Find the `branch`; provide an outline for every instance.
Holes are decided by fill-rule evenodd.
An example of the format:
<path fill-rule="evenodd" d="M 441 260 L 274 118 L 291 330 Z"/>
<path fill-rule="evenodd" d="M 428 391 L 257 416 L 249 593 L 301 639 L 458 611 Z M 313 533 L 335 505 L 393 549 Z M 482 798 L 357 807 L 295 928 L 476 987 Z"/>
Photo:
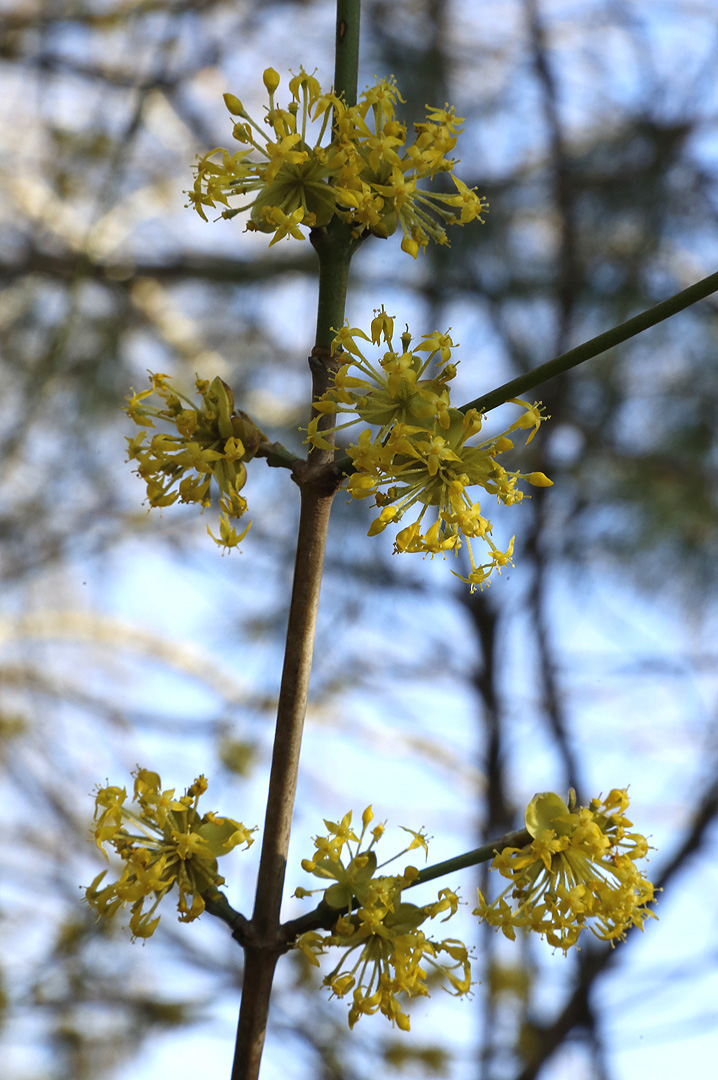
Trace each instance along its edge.
<path fill-rule="evenodd" d="M 233 909 L 222 892 L 214 888 L 211 893 L 203 897 L 207 913 L 219 918 L 229 926 L 235 938 L 241 943 L 245 934 L 248 922 L 245 916 Z"/>
<path fill-rule="evenodd" d="M 295 795 L 303 726 L 307 701 L 327 529 L 332 497 L 319 492 L 312 483 L 303 486 L 293 588 L 288 624 L 285 656 L 281 683 L 261 855 L 253 916 L 242 939 L 245 947 L 245 969 L 232 1080 L 254 1080 L 258 1077 L 275 965 L 282 950 L 278 946 L 279 915 L 283 892 L 288 847 Z"/>
<path fill-rule="evenodd" d="M 532 837 L 525 828 L 507 833 L 502 837 L 485 845 L 420 871 L 416 879 L 402 891 L 465 868 L 487 862 L 507 847 L 524 847 L 531 843 Z M 298 937 L 309 930 L 331 929 L 342 912 L 331 907 L 322 900 L 314 910 L 296 919 L 284 923 L 279 930 L 286 951 Z M 354 897 L 352 911 L 359 906 L 358 900 Z"/>
<path fill-rule="evenodd" d="M 274 972 L 278 958 L 285 950 L 279 922 L 313 652 L 329 516 L 336 483 L 327 483 L 324 471 L 332 462 L 335 451 L 312 447 L 305 463 L 292 462 L 293 477 L 301 489 L 301 508 L 294 575 L 261 852 L 252 922 L 240 928 L 245 952 L 244 979 L 231 1080 L 257 1080 L 264 1041 Z M 310 362 L 313 402 L 323 394 L 329 377 L 330 350 L 335 330 L 343 325 L 350 261 L 355 247 L 347 224 L 334 218 L 327 227 L 313 230 L 310 238 L 319 258 L 319 289 L 316 339 Z M 356 101 L 360 0 L 337 0 L 337 19 L 335 87 L 350 105 Z M 280 464 L 281 452 L 274 447 L 273 463 Z"/>
<path fill-rule="evenodd" d="M 461 406 L 461 411 L 465 412 L 470 409 L 487 412 L 510 399 L 518 396 L 625 341 L 674 315 L 718 290 L 718 273 L 714 273 L 667 299 L 611 329 L 570 350 L 505 384 Z"/>
<path fill-rule="evenodd" d="M 718 273 L 714 273 L 682 291 L 611 329 L 566 352 L 538 367 L 459 407 L 462 412 L 472 409 L 485 413 L 588 360 L 629 339 L 674 315 L 702 299 L 718 291 Z M 333 463 L 334 470 L 348 477 L 355 471 L 351 458 L 343 452 Z"/>
<path fill-rule="evenodd" d="M 301 463 L 305 463 L 303 459 L 289 450 L 282 444 L 278 442 L 261 442 L 258 447 L 255 456 L 265 458 L 269 467 L 284 468 L 294 470 Z"/>
<path fill-rule="evenodd" d="M 422 870 L 409 887 L 413 887 L 453 872 L 489 861 L 496 854 L 509 847 L 523 848 L 532 842 L 532 837 L 526 829 L 522 829 L 506 833 L 503 837 L 463 854 Z"/>

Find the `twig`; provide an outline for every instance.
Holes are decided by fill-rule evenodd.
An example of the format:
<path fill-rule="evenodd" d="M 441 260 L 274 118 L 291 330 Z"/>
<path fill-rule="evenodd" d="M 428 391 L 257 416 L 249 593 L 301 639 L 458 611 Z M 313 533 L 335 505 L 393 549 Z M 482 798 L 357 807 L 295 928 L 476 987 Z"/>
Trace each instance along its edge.
<path fill-rule="evenodd" d="M 605 332 L 460 407 L 461 411 L 465 412 L 470 409 L 486 412 L 523 393 L 608 350 L 681 311 L 718 290 L 718 273 L 714 273 L 667 299 Z"/>
<path fill-rule="evenodd" d="M 523 847 L 531 843 L 532 838 L 526 829 L 509 832 L 496 840 L 468 852 L 423 869 L 413 881 L 402 891 L 454 872 L 488 861 L 507 847 Z M 286 949 L 302 934 L 310 930 L 331 929 L 336 921 L 340 912 L 328 905 L 322 900 L 314 910 L 298 918 L 283 924 L 280 931 Z M 358 902 L 355 898 L 353 907 L 358 907 Z"/>

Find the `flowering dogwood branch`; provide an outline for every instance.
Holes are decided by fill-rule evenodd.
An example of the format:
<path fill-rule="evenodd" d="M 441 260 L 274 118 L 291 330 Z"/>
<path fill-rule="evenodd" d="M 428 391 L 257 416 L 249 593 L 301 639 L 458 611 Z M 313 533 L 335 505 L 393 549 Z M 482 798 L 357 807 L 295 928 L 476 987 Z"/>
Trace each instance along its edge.
<path fill-rule="evenodd" d="M 470 952 L 463 942 L 422 928 L 440 915 L 444 923 L 457 912 L 460 897 L 448 887 L 423 906 L 405 901 L 404 891 L 486 861 L 509 882 L 493 899 L 480 894 L 474 914 L 513 941 L 517 931 L 538 933 L 565 953 L 585 930 L 613 943 L 652 916 L 653 887 L 636 865 L 650 847 L 626 817 L 628 792 L 618 788 L 580 808 L 551 791 L 535 794 L 526 811 L 525 828 L 421 871 L 409 864 L 399 874 L 385 874 L 375 852 L 385 830 L 368 806 L 354 831 L 351 811 L 314 840 L 315 852 L 301 866 L 321 882 L 317 889 L 296 888 L 295 897 L 323 896 L 312 912 L 282 924 L 280 918 L 332 498 L 345 481 L 353 499 L 373 498 L 377 511 L 369 536 L 401 522 L 394 549 L 424 555 L 469 553 L 463 581 L 479 589 L 512 560 L 513 540 L 501 551 L 491 539 L 492 523 L 481 511 L 477 491 L 510 508 L 525 497 L 523 485 L 546 488 L 552 481 L 541 472 L 510 471 L 501 462 L 517 434 L 530 443 L 547 417 L 541 403 L 517 396 L 647 329 L 718 289 L 718 273 L 459 409 L 449 399 L 456 368 L 449 330 L 424 333 L 415 345 L 408 329 L 394 336 L 394 319 L 381 305 L 367 333 L 344 320 L 351 257 L 369 237 L 386 238 L 401 229 L 401 249 L 414 259 L 430 241 L 447 245 L 446 227 L 480 221 L 487 201 L 454 175 L 453 151 L 462 122 L 451 106 L 430 107 L 411 138 L 394 113 L 400 92 L 393 78 L 378 80 L 356 100 L 360 0 L 338 0 L 335 83 L 327 92 L 303 68 L 289 80 L 290 103 L 279 105 L 280 75 L 270 67 L 263 73 L 269 104 L 261 127 L 232 93 L 224 95 L 240 150 L 213 149 L 198 162 L 190 202 L 204 220 L 206 207 L 224 206 L 223 219 L 249 210 L 248 229 L 291 242 L 309 238 L 319 260 L 316 338 L 309 360 L 312 389 L 306 460 L 267 439 L 221 378 L 195 380 L 197 402 L 175 388 L 164 374 L 151 375 L 151 389 L 130 394 L 127 412 L 142 431 L 127 442 L 152 508 L 190 502 L 205 510 L 219 496 L 219 535 L 209 534 L 226 551 L 236 548 L 250 530 L 233 527 L 249 508 L 242 493 L 251 461 L 262 456 L 270 467 L 288 468 L 300 493 L 299 530 L 257 883 L 251 919 L 234 909 L 223 894 L 217 860 L 241 844 L 251 845 L 254 828 L 196 807 L 208 784 L 201 776 L 179 798 L 146 768 L 135 773 L 135 810 L 126 805 L 126 789 L 108 786 L 97 790 L 95 842 L 112 847 L 125 865 L 117 881 L 105 883 L 106 870 L 86 888 L 86 901 L 107 918 L 130 905 L 133 936 L 150 937 L 160 921 L 155 912 L 167 893 L 176 894 L 180 921 L 191 921 L 205 911 L 227 923 L 246 960 L 231 1080 L 258 1080 L 275 968 L 280 956 L 295 946 L 316 967 L 326 952 L 342 953 L 323 983 L 338 998 L 350 997 L 348 1023 L 377 1012 L 408 1031 L 407 1000 L 428 994 L 427 973 L 458 997 L 471 992 Z M 520 414 L 498 436 L 481 436 L 484 413 L 507 400 Z M 336 434 L 362 424 L 345 457 L 335 458 Z M 457 191 L 449 195 L 418 184 L 447 173 Z M 402 827 L 412 838 L 396 858 L 429 844 L 424 831 Z"/>
<path fill-rule="evenodd" d="M 531 837 L 526 829 L 512 831 L 497 839 L 480 847 L 418 871 L 416 877 L 404 887 L 408 889 L 466 868 L 487 862 L 507 847 L 523 847 L 531 842 Z M 322 900 L 313 911 L 281 925 L 281 933 L 288 950 L 299 936 L 311 930 L 330 929 L 336 921 L 336 911 Z M 355 908 L 359 906 L 359 900 L 355 898 L 351 907 Z"/>

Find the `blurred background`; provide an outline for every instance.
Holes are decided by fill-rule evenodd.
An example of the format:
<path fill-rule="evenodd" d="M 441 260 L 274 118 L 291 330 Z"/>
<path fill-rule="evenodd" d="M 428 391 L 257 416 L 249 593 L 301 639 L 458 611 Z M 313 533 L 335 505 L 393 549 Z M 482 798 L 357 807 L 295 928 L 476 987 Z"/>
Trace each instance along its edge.
<path fill-rule="evenodd" d="M 138 762 L 181 790 L 202 771 L 211 779 L 206 806 L 261 827 L 297 520 L 297 491 L 286 472 L 254 463 L 246 490 L 254 525 L 240 552 L 223 559 L 192 508 L 146 513 L 143 485 L 125 462 L 124 437 L 136 432 L 121 410 L 130 388 L 145 389 L 149 367 L 191 388 L 195 376 L 221 375 L 268 435 L 301 452 L 317 294 L 310 243 L 267 244 L 236 220 L 205 223 L 183 205 L 195 156 L 232 141 L 222 92 L 234 92 L 261 119 L 264 68 L 314 70 L 325 87 L 333 77 L 334 4 L 321 0 L 0 0 L 0 342 L 3 422 L 0 485 L 0 788 L 3 812 L 0 864 L 0 1058 L 6 1080 L 100 1080 L 229 1075 L 241 981 L 241 953 L 219 921 L 179 926 L 169 903 L 157 933 L 144 948 L 120 925 L 96 924 L 80 897 L 103 863 L 88 837 L 96 783 L 127 785 Z M 512 467 L 545 470 L 556 482 L 512 509 L 488 507 L 499 547 L 516 534 L 515 567 L 473 596 L 450 573 L 452 563 L 393 555 L 390 532 L 368 541 L 369 507 L 335 499 L 287 887 L 312 886 L 300 866 L 323 822 L 372 803 L 377 819 L 430 831 L 432 863 L 521 825 L 524 806 L 536 791 L 577 788 L 580 801 L 630 784 L 632 820 L 654 845 L 648 875 L 664 890 L 649 925 L 612 951 L 593 939 L 566 960 L 541 941 L 507 942 L 471 919 L 480 872 L 467 870 L 447 881 L 468 904 L 446 930 L 474 946 L 476 987 L 470 1002 L 440 992 L 413 1004 L 410 1036 L 375 1015 L 348 1033 L 345 1004 L 317 991 L 317 975 L 292 955 L 280 965 L 262 1078 L 474 1077 L 478 1080 L 588 1080 L 709 1075 L 718 1054 L 718 759 L 716 635 L 718 303 L 714 297 L 539 390 L 552 419 Z M 456 402 L 474 397 L 713 272 L 718 261 L 718 28 L 713 0 L 364 0 L 360 85 L 394 73 L 410 123 L 448 100 L 466 120 L 457 173 L 491 201 L 486 225 L 469 225 L 413 263 L 394 239 L 368 242 L 355 258 L 347 318 L 365 328 L 380 303 L 416 334 L 449 327 L 460 347 Z M 225 861 L 230 903 L 249 915 L 260 844 Z M 488 418 L 495 431 L 516 414 L 509 405 Z M 387 856 L 405 845 L 390 827 L 383 845 Z M 286 899 L 286 918 L 309 905 Z"/>

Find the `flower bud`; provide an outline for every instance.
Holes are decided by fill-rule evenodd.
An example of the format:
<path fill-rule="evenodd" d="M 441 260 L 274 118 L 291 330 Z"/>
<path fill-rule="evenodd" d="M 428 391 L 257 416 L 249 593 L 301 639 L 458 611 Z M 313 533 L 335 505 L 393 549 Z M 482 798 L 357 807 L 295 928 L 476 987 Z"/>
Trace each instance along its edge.
<path fill-rule="evenodd" d="M 371 226 L 369 230 L 371 234 L 379 238 L 384 239 L 392 235 L 397 229 L 399 222 L 398 211 L 392 207 L 382 212 L 379 222 L 375 225 Z"/>
<path fill-rule="evenodd" d="M 265 87 L 270 95 L 274 93 L 278 87 L 280 82 L 280 76 L 273 68 L 269 67 L 263 72 L 263 80 Z"/>
<path fill-rule="evenodd" d="M 401 249 L 416 259 L 419 251 L 419 244 L 412 238 L 405 235 L 401 243 Z"/>
<path fill-rule="evenodd" d="M 244 444 L 244 460 L 250 460 L 255 454 L 260 444 L 267 441 L 267 436 L 257 425 L 248 414 L 236 408 L 232 420 L 232 425 L 235 436 Z"/>
<path fill-rule="evenodd" d="M 397 517 L 398 512 L 398 508 L 394 506 L 386 506 L 381 511 L 379 516 L 371 525 L 367 535 L 372 536 L 376 535 L 383 531 L 391 521 Z"/>
<path fill-rule="evenodd" d="M 230 439 L 234 433 L 231 420 L 234 404 L 234 400 L 232 392 L 228 385 L 218 376 L 213 379 L 206 397 L 206 403 L 208 407 L 215 406 L 219 432 L 223 439 Z"/>
<path fill-rule="evenodd" d="M 544 487 L 553 486 L 553 481 L 548 478 L 543 472 L 534 472 L 533 473 L 525 475 L 524 478 L 531 486 Z"/>
<path fill-rule="evenodd" d="M 226 106 L 232 115 L 246 116 L 247 115 L 241 101 L 234 95 L 229 93 L 224 93 L 223 98 Z"/>

